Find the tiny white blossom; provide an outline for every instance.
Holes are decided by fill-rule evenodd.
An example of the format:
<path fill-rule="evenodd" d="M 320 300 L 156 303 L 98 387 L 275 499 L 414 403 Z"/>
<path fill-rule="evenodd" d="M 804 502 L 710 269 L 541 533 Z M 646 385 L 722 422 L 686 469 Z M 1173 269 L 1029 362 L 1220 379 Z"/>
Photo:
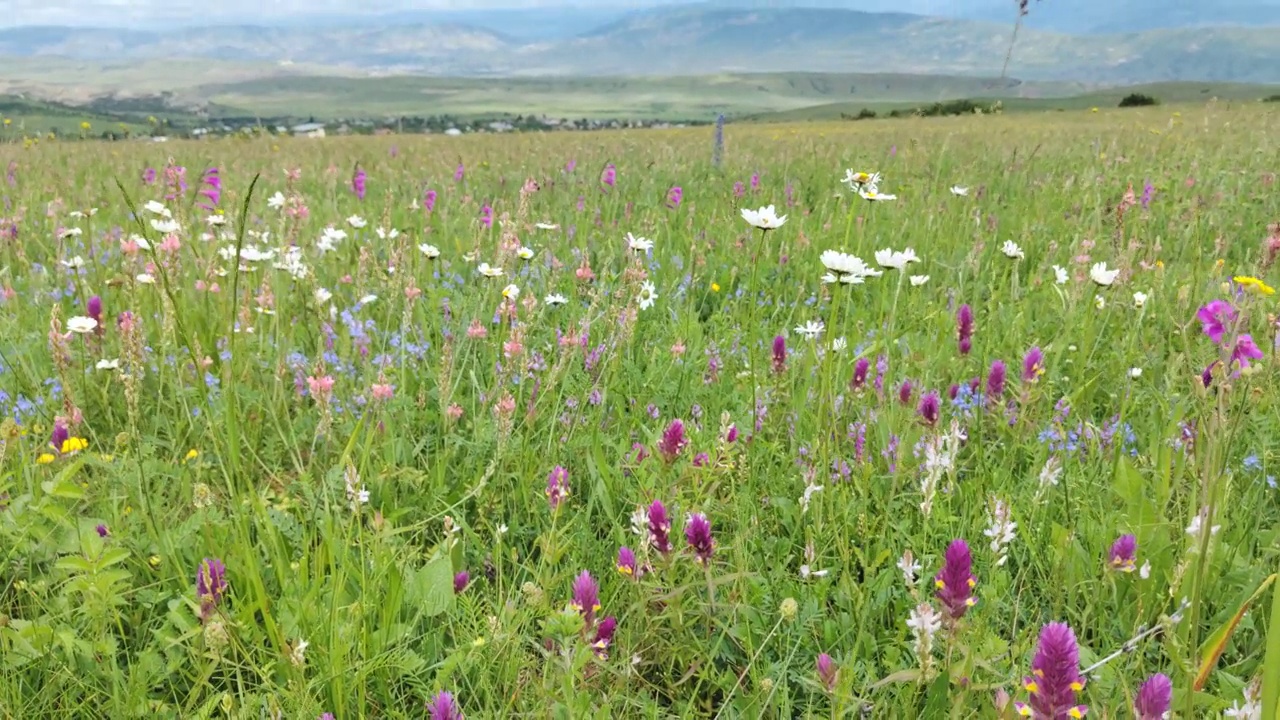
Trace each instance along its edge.
<path fill-rule="evenodd" d="M 171 212 L 160 202 L 153 200 L 148 202 L 144 205 L 144 209 L 154 214 L 167 218 L 171 217 Z"/>
<path fill-rule="evenodd" d="M 920 258 L 918 257 L 913 249 L 909 247 L 902 251 L 897 251 L 887 248 L 875 252 L 875 260 L 883 267 L 900 270 L 904 270 L 907 265 L 913 262 L 920 262 Z"/>
<path fill-rule="evenodd" d="M 953 195 L 960 196 L 967 196 L 969 193 L 969 188 L 961 186 L 951 186 L 950 191 Z"/>
<path fill-rule="evenodd" d="M 658 295 L 654 284 L 650 281 L 645 280 L 642 284 L 638 297 L 639 307 L 640 310 L 645 310 L 653 306 Z"/>
<path fill-rule="evenodd" d="M 120 361 L 117 359 L 101 359 L 95 364 L 95 368 L 99 370 L 118 370 L 120 366 Z"/>
<path fill-rule="evenodd" d="M 767 230 L 779 228 L 788 220 L 786 215 L 778 216 L 773 205 L 768 206 L 759 208 L 758 210 L 742 209 L 741 212 L 742 217 L 751 225 L 762 230 Z"/>
<path fill-rule="evenodd" d="M 1014 242 L 1010 240 L 1006 240 L 1001 247 L 1001 252 L 1007 257 L 1013 259 L 1025 259 L 1025 252 Z"/>
<path fill-rule="evenodd" d="M 285 197 L 282 192 L 278 191 L 268 199 L 267 202 L 269 208 L 272 209 L 278 210 L 282 209 L 285 203 Z"/>
<path fill-rule="evenodd" d="M 654 245 L 652 240 L 642 237 L 635 236 L 629 232 L 626 237 L 629 249 L 638 252 L 645 252 L 653 249 Z"/>
<path fill-rule="evenodd" d="M 809 339 L 816 339 L 824 330 L 826 325 L 821 321 L 809 321 L 802 325 L 794 328 L 795 332 Z"/>
<path fill-rule="evenodd" d="M 359 215 L 352 215 L 345 220 L 352 228 L 359 229 L 363 228 L 367 226 L 367 221 Z"/>
<path fill-rule="evenodd" d="M 1053 269 L 1055 274 L 1055 282 L 1060 285 L 1066 284 L 1069 279 L 1069 275 L 1066 269 L 1057 265 L 1053 265 Z"/>
<path fill-rule="evenodd" d="M 138 283 L 147 285 L 156 284 L 156 278 L 152 274 L 146 273 L 140 273 L 134 278 Z"/>
<path fill-rule="evenodd" d="M 915 287 L 919 287 L 925 285 L 931 277 L 927 275 L 913 275 L 909 277 L 910 284 Z"/>
<path fill-rule="evenodd" d="M 418 249 L 429 259 L 437 259 L 440 255 L 440 251 L 435 245 L 425 244 L 418 245 Z"/>
<path fill-rule="evenodd" d="M 92 332 L 97 328 L 99 324 L 97 320 L 93 318 L 84 316 L 73 316 L 68 319 L 66 325 L 68 330 L 75 333 L 84 334 Z"/>
<path fill-rule="evenodd" d="M 1129 374 L 1130 378 L 1135 379 L 1140 378 L 1143 372 L 1142 368 L 1138 367 L 1134 367 L 1130 369 Z"/>
<path fill-rule="evenodd" d="M 1095 307 L 1099 310 L 1105 309 L 1106 304 L 1105 299 L 1100 295 L 1095 295 Z"/>
<path fill-rule="evenodd" d="M 1120 273 L 1120 269 L 1108 269 L 1105 262 L 1100 262 L 1091 266 L 1090 273 L 1090 277 L 1098 286 L 1108 286 L 1112 285 Z"/>
<path fill-rule="evenodd" d="M 482 262 L 477 268 L 479 273 L 487 277 L 494 278 L 502 276 L 504 273 L 502 268 L 490 266 L 487 262 Z"/>
<path fill-rule="evenodd" d="M 510 284 L 502 289 L 502 296 L 506 299 L 514 302 L 519 297 L 520 291 L 519 287 L 514 284 Z"/>
<path fill-rule="evenodd" d="M 548 294 L 544 299 L 545 303 L 550 306 L 557 306 L 566 304 L 568 301 L 564 295 L 560 294 L 556 294 Z"/>
<path fill-rule="evenodd" d="M 517 256 L 522 259 L 527 260 L 531 259 L 534 255 L 534 251 L 530 248 L 522 246 L 517 252 Z"/>

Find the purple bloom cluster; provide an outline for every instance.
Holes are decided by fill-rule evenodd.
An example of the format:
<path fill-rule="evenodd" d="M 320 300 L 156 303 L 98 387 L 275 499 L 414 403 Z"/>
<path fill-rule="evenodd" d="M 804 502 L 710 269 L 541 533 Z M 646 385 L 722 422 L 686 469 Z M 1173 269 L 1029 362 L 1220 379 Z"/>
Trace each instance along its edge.
<path fill-rule="evenodd" d="M 959 620 L 976 602 L 974 591 L 977 581 L 972 572 L 972 560 L 970 548 L 963 539 L 954 539 L 945 551 L 943 567 L 935 577 L 936 595 L 951 618 Z"/>
<path fill-rule="evenodd" d="M 1088 710 L 1085 706 L 1077 704 L 1077 696 L 1084 686 L 1084 679 L 1079 672 L 1079 652 L 1075 635 L 1069 626 L 1063 623 L 1049 623 L 1041 632 L 1038 649 L 1031 665 L 1032 674 L 1024 679 L 1024 688 L 1029 692 L 1029 702 L 1016 705 L 1020 713 L 1041 720 L 1063 720 L 1083 717 Z"/>

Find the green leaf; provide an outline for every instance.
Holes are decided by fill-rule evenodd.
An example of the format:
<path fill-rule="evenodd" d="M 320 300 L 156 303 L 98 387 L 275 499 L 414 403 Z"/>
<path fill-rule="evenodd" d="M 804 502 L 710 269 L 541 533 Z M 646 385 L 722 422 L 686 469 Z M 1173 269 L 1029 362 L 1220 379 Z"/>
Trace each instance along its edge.
<path fill-rule="evenodd" d="M 433 617 L 452 609 L 454 604 L 452 560 L 447 554 L 430 561 L 424 568 L 412 572 L 408 578 L 407 589 L 410 600 L 418 604 L 422 612 L 429 617 Z"/>

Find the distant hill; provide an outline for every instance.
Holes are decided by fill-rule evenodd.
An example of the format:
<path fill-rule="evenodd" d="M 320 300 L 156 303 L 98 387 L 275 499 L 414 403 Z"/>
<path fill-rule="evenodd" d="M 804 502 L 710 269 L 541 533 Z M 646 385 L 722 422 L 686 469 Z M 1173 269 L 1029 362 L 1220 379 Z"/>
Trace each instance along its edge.
<path fill-rule="evenodd" d="M 7 79 L 4 58 L 66 58 L 116 67 L 149 61 L 213 60 L 281 67 L 305 65 L 351 74 L 420 74 L 457 77 L 698 75 L 728 72 L 863 72 L 992 76 L 1002 72 L 1012 33 L 1011 0 L 991 0 L 1004 8 L 1002 22 L 832 8 L 774 7 L 722 7 L 715 4 L 673 5 L 624 14 L 598 13 L 605 23 L 568 37 L 526 25 L 519 36 L 472 24 L 409 22 L 420 14 L 408 13 L 395 20 L 279 26 L 239 25 L 159 31 L 43 27 L 0 30 L 0 81 Z M 1186 0 L 1134 0 L 1132 6 L 1101 0 L 1033 0 L 1029 17 L 1013 51 L 1007 75 L 1027 80 L 1125 84 L 1179 80 L 1259 83 L 1280 82 L 1280 28 L 1223 25 L 1170 28 L 1080 36 L 1037 29 L 1042 18 L 1069 13 L 1076 17 L 1106 17 L 1122 28 L 1121 16 L 1203 19 L 1210 15 L 1260 14 L 1278 0 L 1223 0 L 1210 11 L 1197 9 Z M 549 11 L 527 10 L 527 18 L 550 17 Z"/>

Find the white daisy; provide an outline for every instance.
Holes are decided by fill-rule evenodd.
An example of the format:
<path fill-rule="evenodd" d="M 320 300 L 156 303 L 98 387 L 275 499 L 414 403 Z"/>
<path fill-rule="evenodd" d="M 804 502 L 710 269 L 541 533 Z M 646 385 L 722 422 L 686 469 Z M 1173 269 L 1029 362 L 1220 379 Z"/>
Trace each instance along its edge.
<path fill-rule="evenodd" d="M 418 249 L 429 259 L 437 259 L 440 255 L 440 251 L 435 245 L 425 244 L 418 245 Z"/>
<path fill-rule="evenodd" d="M 518 257 L 522 259 L 527 260 L 531 259 L 534 255 L 534 251 L 530 248 L 522 246 L 516 253 Z"/>
<path fill-rule="evenodd" d="M 1134 293 L 1133 297 L 1135 308 L 1143 308 L 1149 296 L 1145 293 L 1139 291 Z"/>
<path fill-rule="evenodd" d="M 558 306 L 566 304 L 568 300 L 564 295 L 558 294 L 550 294 L 545 296 L 544 301 L 548 306 Z"/>
<path fill-rule="evenodd" d="M 825 324 L 821 321 L 809 321 L 802 325 L 794 328 L 795 332 L 809 339 L 816 339 L 825 329 Z"/>
<path fill-rule="evenodd" d="M 786 215 L 778 216 L 774 206 L 770 206 L 762 207 L 757 210 L 742 209 L 741 212 L 743 219 L 753 226 L 765 230 L 780 228 L 788 220 Z"/>
<path fill-rule="evenodd" d="M 519 287 L 514 284 L 510 284 L 502 289 L 502 296 L 506 299 L 514 302 L 519 297 L 520 291 Z"/>
<path fill-rule="evenodd" d="M 64 228 L 59 232 L 58 237 L 61 239 L 65 239 L 82 235 L 82 229 L 78 227 L 70 227 L 68 228 Z"/>
<path fill-rule="evenodd" d="M 926 275 L 913 275 L 909 277 L 911 285 L 917 287 L 922 286 L 928 282 L 931 276 Z"/>
<path fill-rule="evenodd" d="M 181 228 L 180 224 L 175 220 L 167 219 L 154 219 L 150 220 L 150 225 L 158 232 L 164 234 L 170 234 L 179 232 Z"/>
<path fill-rule="evenodd" d="M 280 192 L 278 191 L 267 200 L 268 207 L 272 209 L 279 210 L 285 205 L 285 196 Z"/>
<path fill-rule="evenodd" d="M 72 332 L 83 334 L 94 331 L 98 326 L 98 321 L 93 318 L 84 316 L 72 316 L 67 321 L 67 329 Z"/>
<path fill-rule="evenodd" d="M 1053 269 L 1055 274 L 1055 280 L 1057 284 L 1062 285 L 1067 283 L 1069 278 L 1068 271 L 1064 268 L 1057 265 L 1053 265 Z"/>
<path fill-rule="evenodd" d="M 71 269 L 77 269 L 85 266 L 85 261 L 81 256 L 77 255 L 60 262 L 62 265 Z"/>
<path fill-rule="evenodd" d="M 383 240 L 399 238 L 400 232 L 398 229 L 393 228 L 389 230 L 379 227 L 375 231 L 378 237 Z"/>
<path fill-rule="evenodd" d="M 881 179 L 880 173 L 855 172 L 851 169 L 846 169 L 844 178 L 841 181 L 852 189 L 856 190 L 864 186 L 876 186 Z"/>
<path fill-rule="evenodd" d="M 1010 240 L 1006 240 L 1001 247 L 1002 254 L 1011 259 L 1025 259 L 1025 252 L 1014 242 Z"/>
<path fill-rule="evenodd" d="M 333 296 L 332 292 L 323 287 L 319 287 L 314 292 L 314 296 L 316 303 L 322 305 L 330 301 Z"/>
<path fill-rule="evenodd" d="M 1100 286 L 1108 286 L 1112 285 L 1120 273 L 1120 269 L 1108 269 L 1105 262 L 1099 262 L 1091 267 L 1090 272 L 1090 277 L 1094 282 Z"/>
<path fill-rule="evenodd" d="M 629 232 L 626 237 L 629 249 L 638 252 L 647 252 L 655 246 L 652 240 L 642 237 L 635 236 Z"/>
<path fill-rule="evenodd" d="M 891 249 L 887 248 L 875 252 L 875 259 L 881 266 L 899 270 L 904 270 L 909 263 L 921 261 L 912 248 L 907 248 L 903 251 L 894 251 Z"/>
<path fill-rule="evenodd" d="M 967 196 L 969 193 L 969 188 L 957 185 L 950 188 L 951 193 L 956 196 Z"/>
<path fill-rule="evenodd" d="M 892 201 L 897 199 L 897 195 L 882 193 L 873 185 L 868 185 L 858 191 L 859 196 L 866 200 L 874 202 L 887 201 Z"/>
<path fill-rule="evenodd" d="M 156 283 L 156 278 L 152 274 L 146 273 L 140 273 L 134 278 L 139 284 L 151 285 Z"/>
<path fill-rule="evenodd" d="M 638 299 L 640 310 L 645 310 L 653 306 L 658 296 L 655 286 L 652 282 L 647 280 L 642 283 Z"/>
<path fill-rule="evenodd" d="M 559 224 L 540 222 L 535 224 L 535 228 L 542 230 L 554 230 L 559 229 Z"/>
<path fill-rule="evenodd" d="M 153 200 L 148 202 L 144 205 L 144 209 L 154 214 L 156 214 L 166 218 L 171 218 L 171 211 L 158 201 Z"/>
<path fill-rule="evenodd" d="M 117 359 L 101 359 L 95 364 L 95 368 L 99 370 L 118 370 L 120 366 L 120 361 Z"/>
<path fill-rule="evenodd" d="M 357 215 L 354 215 L 347 218 L 346 221 L 350 226 L 356 229 L 367 227 L 367 221 L 363 218 Z"/>
<path fill-rule="evenodd" d="M 503 268 L 491 266 L 486 262 L 481 262 L 477 269 L 479 273 L 487 277 L 494 278 L 502 276 L 504 273 Z"/>

